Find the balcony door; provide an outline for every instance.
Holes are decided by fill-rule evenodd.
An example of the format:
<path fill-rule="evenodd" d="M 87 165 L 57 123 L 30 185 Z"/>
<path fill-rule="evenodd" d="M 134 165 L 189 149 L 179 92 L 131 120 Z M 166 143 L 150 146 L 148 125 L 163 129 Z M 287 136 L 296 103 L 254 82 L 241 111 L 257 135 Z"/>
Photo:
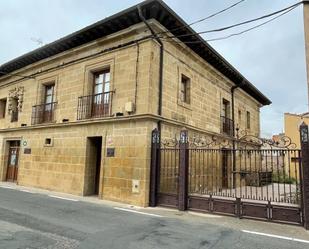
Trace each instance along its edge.
<path fill-rule="evenodd" d="M 104 116 L 109 114 L 110 106 L 109 107 L 110 99 L 110 95 L 109 97 L 110 91 L 110 71 L 108 68 L 107 70 L 101 71 L 94 74 L 94 83 L 92 105 L 92 116 L 95 117 L 99 117 Z"/>
<path fill-rule="evenodd" d="M 223 98 L 222 105 L 222 112 L 221 116 L 222 124 L 222 132 L 229 135 L 232 135 L 233 131 L 233 122 L 230 118 L 230 102 L 224 99 Z"/>
<path fill-rule="evenodd" d="M 54 106 L 53 108 L 54 100 L 54 90 L 55 86 L 54 84 L 50 84 L 45 86 L 45 91 L 44 100 L 43 113 L 42 118 L 43 116 L 43 122 L 51 122 L 53 119 L 53 112 Z"/>

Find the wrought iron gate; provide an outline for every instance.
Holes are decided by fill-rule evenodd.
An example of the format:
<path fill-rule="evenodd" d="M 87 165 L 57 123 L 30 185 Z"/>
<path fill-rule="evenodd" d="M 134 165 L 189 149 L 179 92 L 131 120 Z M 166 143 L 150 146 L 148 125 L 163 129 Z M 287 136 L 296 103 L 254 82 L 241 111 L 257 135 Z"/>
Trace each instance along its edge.
<path fill-rule="evenodd" d="M 267 140 L 248 135 L 239 136 L 235 139 L 229 140 L 214 137 L 208 138 L 195 137 L 189 138 L 187 130 L 181 131 L 179 138 L 163 140 L 155 129 L 152 135 L 152 162 L 151 179 L 152 189 L 150 197 L 150 206 L 158 205 L 177 208 L 181 210 L 191 210 L 229 215 L 241 218 L 247 218 L 303 225 L 302 200 L 301 151 L 297 149 L 288 137 L 282 137 L 277 140 Z"/>

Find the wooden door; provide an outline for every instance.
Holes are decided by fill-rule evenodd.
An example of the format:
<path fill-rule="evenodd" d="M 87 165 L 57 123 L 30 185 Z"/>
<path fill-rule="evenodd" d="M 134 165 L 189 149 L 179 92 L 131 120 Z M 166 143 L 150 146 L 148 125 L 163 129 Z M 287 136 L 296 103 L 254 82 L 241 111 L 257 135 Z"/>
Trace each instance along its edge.
<path fill-rule="evenodd" d="M 17 181 L 18 171 L 18 164 L 19 146 L 19 142 L 15 141 L 17 142 L 11 142 L 10 145 L 8 158 L 7 177 L 7 181 L 15 182 Z"/>

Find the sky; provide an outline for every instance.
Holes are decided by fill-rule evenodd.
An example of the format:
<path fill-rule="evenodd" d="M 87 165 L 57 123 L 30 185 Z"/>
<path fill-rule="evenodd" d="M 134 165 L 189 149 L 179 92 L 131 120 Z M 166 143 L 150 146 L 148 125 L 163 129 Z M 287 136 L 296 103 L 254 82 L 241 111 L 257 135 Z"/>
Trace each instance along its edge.
<path fill-rule="evenodd" d="M 308 102 L 306 77 L 303 20 L 303 10 L 300 6 L 291 12 L 264 26 L 242 35 L 225 40 L 210 42 L 210 44 L 251 82 L 271 100 L 272 104 L 261 109 L 261 135 L 267 137 L 284 131 L 283 113 L 300 113 L 308 111 Z M 140 2 L 139 0 L 123 0 L 119 1 L 101 0 L 12 0 L 0 0 L 0 65 L 31 50 L 36 49 L 39 45 L 36 40 L 42 40 L 44 44 L 51 42 L 122 10 Z M 227 12 L 191 27 L 198 32 L 223 27 L 270 13 L 296 3 L 298 0 L 247 0 Z M 170 7 L 188 23 L 198 20 L 225 8 L 239 0 L 164 0 Z M 202 35 L 206 40 L 234 33 L 253 26 L 253 23 L 242 27 L 223 32 Z"/>

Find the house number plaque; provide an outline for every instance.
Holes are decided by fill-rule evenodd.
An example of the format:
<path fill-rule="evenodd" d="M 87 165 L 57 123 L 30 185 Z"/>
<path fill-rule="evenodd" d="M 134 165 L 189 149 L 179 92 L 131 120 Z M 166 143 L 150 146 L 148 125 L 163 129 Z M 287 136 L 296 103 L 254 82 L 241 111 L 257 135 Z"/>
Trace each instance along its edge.
<path fill-rule="evenodd" d="M 24 154 L 31 154 L 31 148 L 25 148 L 24 150 Z"/>

